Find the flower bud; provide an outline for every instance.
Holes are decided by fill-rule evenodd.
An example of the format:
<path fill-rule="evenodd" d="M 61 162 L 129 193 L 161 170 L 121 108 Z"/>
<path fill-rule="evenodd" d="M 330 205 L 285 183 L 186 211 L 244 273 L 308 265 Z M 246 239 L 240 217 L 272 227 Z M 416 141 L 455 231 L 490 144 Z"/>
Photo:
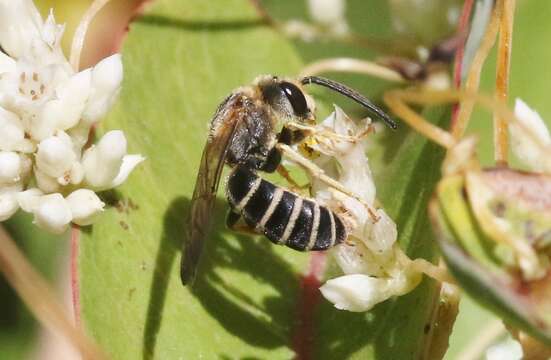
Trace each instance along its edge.
<path fill-rule="evenodd" d="M 45 193 L 51 193 L 59 191 L 60 185 L 55 178 L 51 177 L 41 171 L 35 165 L 34 169 L 34 173 L 37 185 L 39 189 Z"/>
<path fill-rule="evenodd" d="M 28 212 L 33 212 L 38 206 L 40 202 L 40 199 L 44 194 L 40 189 L 36 188 L 32 188 L 27 190 L 17 193 L 16 199 L 20 206 L 23 211 Z"/>
<path fill-rule="evenodd" d="M 533 170 L 551 173 L 551 161 L 547 153 L 551 147 L 551 137 L 545 124 L 538 113 L 532 109 L 520 99 L 516 99 L 515 106 L 515 114 L 522 126 L 517 123 L 513 123 L 509 124 L 509 130 L 511 137 L 511 147 L 514 154 Z"/>
<path fill-rule="evenodd" d="M 120 54 L 115 54 L 100 61 L 92 70 L 92 87 L 89 99 L 83 114 L 83 120 L 88 123 L 93 123 L 97 121 L 106 114 L 116 99 L 119 92 L 123 76 L 123 68 Z"/>
<path fill-rule="evenodd" d="M 37 167 L 48 176 L 56 178 L 64 176 L 66 172 L 70 170 L 73 164 L 76 160 L 76 156 L 73 151 L 70 141 L 60 136 L 52 136 L 42 141 L 38 146 L 38 150 L 36 158 Z"/>
<path fill-rule="evenodd" d="M 119 173 L 121 168 L 123 158 L 126 153 L 127 144 L 126 139 L 122 131 L 116 130 L 107 133 L 103 136 L 97 145 L 90 148 L 84 153 L 82 161 L 84 169 L 86 182 L 96 188 L 104 188 L 108 187 Z"/>
<path fill-rule="evenodd" d="M 9 151 L 18 151 L 29 152 L 33 151 L 33 145 L 29 140 L 24 138 L 24 130 L 23 126 L 16 115 L 0 107 L 0 150 Z"/>
<path fill-rule="evenodd" d="M 16 192 L 0 192 L 0 222 L 8 219 L 18 210 L 19 206 L 17 201 L 15 197 Z"/>
<path fill-rule="evenodd" d="M 71 209 L 66 201 L 60 193 L 54 193 L 56 194 L 45 195 L 40 198 L 38 206 L 34 210 L 34 223 L 40 227 L 55 234 L 62 234 L 67 228 L 72 219 Z"/>
<path fill-rule="evenodd" d="M 6 152 L 0 151 L 0 184 L 7 184 L 16 182 L 20 180 L 20 175 L 22 168 L 22 164 L 20 156 L 14 152 Z"/>
<path fill-rule="evenodd" d="M 97 214 L 103 211 L 104 204 L 93 191 L 86 189 L 80 189 L 71 193 L 66 199 L 71 209 L 73 216 L 73 222 L 83 226 L 92 224 Z"/>

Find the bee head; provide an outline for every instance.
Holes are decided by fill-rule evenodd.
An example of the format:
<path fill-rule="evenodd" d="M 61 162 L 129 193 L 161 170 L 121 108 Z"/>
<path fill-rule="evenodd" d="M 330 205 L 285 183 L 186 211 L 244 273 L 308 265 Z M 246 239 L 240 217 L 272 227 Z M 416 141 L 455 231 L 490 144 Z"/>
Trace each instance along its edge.
<path fill-rule="evenodd" d="M 300 84 L 270 76 L 260 78 L 258 84 L 264 101 L 269 104 L 273 111 L 281 118 L 297 120 L 301 122 L 308 122 L 313 121 L 314 107 L 313 101 L 301 88 Z"/>

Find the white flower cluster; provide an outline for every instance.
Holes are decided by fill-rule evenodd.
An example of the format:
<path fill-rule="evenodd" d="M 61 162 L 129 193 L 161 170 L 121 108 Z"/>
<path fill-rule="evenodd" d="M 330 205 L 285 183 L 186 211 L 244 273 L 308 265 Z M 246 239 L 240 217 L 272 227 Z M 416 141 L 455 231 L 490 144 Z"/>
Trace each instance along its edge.
<path fill-rule="evenodd" d="M 127 144 L 123 131 L 111 131 L 105 134 L 95 146 L 86 147 L 90 130 L 106 113 L 114 102 L 119 92 L 123 73 L 120 55 L 110 56 L 91 68 L 78 72 L 74 71 L 63 54 L 60 43 L 65 26 L 56 24 L 51 11 L 45 22 L 31 0 L 0 0 L 0 222 L 8 219 L 20 208 L 35 215 L 33 220 L 38 226 L 54 233 L 63 233 L 71 222 L 80 225 L 89 225 L 104 206 L 94 191 L 109 189 L 122 183 L 136 165 L 145 159 L 139 155 L 127 155 Z"/>
<path fill-rule="evenodd" d="M 312 189 L 317 201 L 327 206 L 340 215 L 346 221 L 349 233 L 348 240 L 334 249 L 334 256 L 345 275 L 328 281 L 320 289 L 324 297 L 335 304 L 337 308 L 352 311 L 367 311 L 377 304 L 391 297 L 407 293 L 419 283 L 422 274 L 410 268 L 411 261 L 401 250 L 396 242 L 397 238 L 396 223 L 381 209 L 377 210 L 378 221 L 374 222 L 365 205 L 355 199 L 333 190 L 315 178 L 311 178 Z M 362 139 L 351 141 L 344 138 L 359 134 L 361 130 L 340 108 L 336 107 L 334 112 L 318 126 L 320 130 L 324 129 L 343 137 L 316 141 L 311 145 L 320 155 L 315 161 L 328 175 L 336 179 L 364 202 L 371 205 L 375 203 L 376 191 L 366 154 L 366 142 Z"/>

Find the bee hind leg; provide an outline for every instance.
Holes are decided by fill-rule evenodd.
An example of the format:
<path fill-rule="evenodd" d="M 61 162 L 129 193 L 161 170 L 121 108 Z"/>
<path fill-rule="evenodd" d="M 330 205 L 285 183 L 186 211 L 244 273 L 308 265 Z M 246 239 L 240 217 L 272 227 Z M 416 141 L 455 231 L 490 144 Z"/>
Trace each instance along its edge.
<path fill-rule="evenodd" d="M 235 210 L 230 210 L 227 215 L 226 220 L 226 226 L 233 231 L 249 235 L 259 235 L 255 230 L 242 221 L 242 217 L 240 213 L 233 211 Z"/>

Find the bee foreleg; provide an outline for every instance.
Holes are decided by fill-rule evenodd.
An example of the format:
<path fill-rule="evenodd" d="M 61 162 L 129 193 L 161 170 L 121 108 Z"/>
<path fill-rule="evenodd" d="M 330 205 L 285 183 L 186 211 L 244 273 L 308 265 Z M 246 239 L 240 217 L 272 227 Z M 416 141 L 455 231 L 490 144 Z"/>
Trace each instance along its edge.
<path fill-rule="evenodd" d="M 279 143 L 275 146 L 278 147 L 282 153 L 284 155 L 303 168 L 313 176 L 330 187 L 344 194 L 353 198 L 365 206 L 374 222 L 378 221 L 379 217 L 376 213 L 376 209 L 362 199 L 339 182 L 325 174 L 324 170 L 319 167 L 314 163 L 307 159 L 287 145 Z"/>
<path fill-rule="evenodd" d="M 285 125 L 284 129 L 289 129 L 286 131 L 291 131 L 298 132 L 302 133 L 302 137 L 299 141 L 307 137 L 313 137 L 318 141 L 324 143 L 324 142 L 339 141 L 352 142 L 352 143 L 356 142 L 367 135 L 374 130 L 372 124 L 369 124 L 363 129 L 356 134 L 352 135 L 345 135 L 337 133 L 329 128 L 317 127 L 302 124 L 293 122 L 290 122 Z M 292 145 L 292 143 L 287 143 L 283 141 L 279 141 L 288 145 Z"/>

